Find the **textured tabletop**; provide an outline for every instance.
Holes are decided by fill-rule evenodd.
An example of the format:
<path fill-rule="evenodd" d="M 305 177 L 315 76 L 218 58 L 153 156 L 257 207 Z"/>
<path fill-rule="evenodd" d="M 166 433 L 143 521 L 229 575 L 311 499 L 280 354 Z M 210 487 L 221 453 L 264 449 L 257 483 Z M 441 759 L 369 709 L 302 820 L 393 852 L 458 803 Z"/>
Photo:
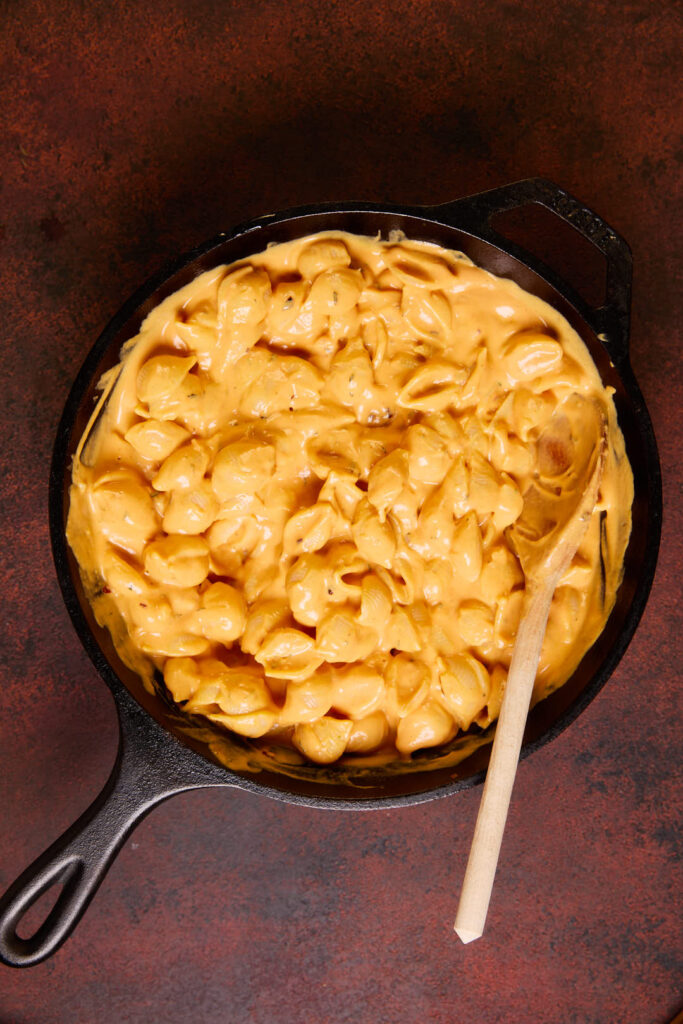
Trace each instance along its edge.
<path fill-rule="evenodd" d="M 4 379 L 1 403 L 0 552 L 3 586 L 0 696 L 0 891 L 80 814 L 104 784 L 115 756 L 118 729 L 112 699 L 79 644 L 58 592 L 48 537 L 47 483 L 53 437 L 71 381 L 95 338 L 129 294 L 172 256 L 251 216 L 303 203 L 348 199 L 414 204 L 440 202 L 533 175 L 547 176 L 580 198 L 628 240 L 635 258 L 631 361 L 652 415 L 662 460 L 665 512 L 660 561 L 649 604 L 627 653 L 601 694 L 565 733 L 524 762 L 519 771 L 485 937 L 465 948 L 451 931 L 480 794 L 474 790 L 413 808 L 354 814 L 294 807 L 230 789 L 185 793 L 154 810 L 127 842 L 74 935 L 51 960 L 23 972 L 0 967 L 0 1024 L 81 1024 L 85 1022 L 277 1024 L 462 1024 L 665 1024 L 683 1005 L 681 806 L 681 329 L 679 241 L 681 22 L 674 4 L 528 0 L 521 4 L 461 0 L 212 2 L 204 0 L 73 2 L 0 3 L 0 285 Z"/>

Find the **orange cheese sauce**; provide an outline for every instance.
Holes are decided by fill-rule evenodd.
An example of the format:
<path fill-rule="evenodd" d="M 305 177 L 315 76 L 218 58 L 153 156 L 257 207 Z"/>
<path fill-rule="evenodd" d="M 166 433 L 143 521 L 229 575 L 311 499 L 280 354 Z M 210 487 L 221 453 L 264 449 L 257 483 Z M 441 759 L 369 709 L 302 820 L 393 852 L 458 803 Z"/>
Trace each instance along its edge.
<path fill-rule="evenodd" d="M 537 700 L 565 682 L 604 626 L 615 600 L 631 525 L 632 479 L 613 403 L 582 341 L 559 313 L 515 284 L 474 266 L 468 258 L 427 243 L 327 233 L 276 246 L 241 262 L 206 272 L 154 308 L 101 383 L 102 396 L 74 459 L 67 533 L 98 621 L 109 628 L 122 659 L 153 687 L 155 669 L 180 708 L 247 737 L 294 746 L 313 762 L 330 763 L 345 755 L 402 755 L 446 743 L 473 724 L 484 728 L 497 717 L 525 597 L 525 578 L 505 534 L 521 513 L 525 491 L 538 472 L 536 441 L 562 400 L 577 392 L 602 403 L 609 423 L 608 450 L 599 499 L 587 532 L 553 599 L 535 690 Z"/>

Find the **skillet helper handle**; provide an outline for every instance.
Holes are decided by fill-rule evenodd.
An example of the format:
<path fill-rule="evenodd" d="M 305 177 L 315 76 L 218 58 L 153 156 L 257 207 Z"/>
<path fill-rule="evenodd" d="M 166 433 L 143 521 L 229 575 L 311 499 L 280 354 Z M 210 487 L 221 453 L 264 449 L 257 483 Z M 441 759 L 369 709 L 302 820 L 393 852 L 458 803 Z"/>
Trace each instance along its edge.
<path fill-rule="evenodd" d="M 102 791 L 75 823 L 25 870 L 0 899 L 0 962 L 16 967 L 32 966 L 51 956 L 71 934 L 90 902 L 125 840 L 142 818 L 161 802 L 178 792 L 202 785 L 188 774 L 183 778 L 163 768 L 168 752 L 163 748 L 174 740 L 160 734 L 158 744 L 147 747 L 136 734 L 141 724 L 142 709 L 118 700 L 121 730 L 116 762 Z M 54 886 L 62 887 L 54 905 L 41 925 L 30 938 L 22 938 L 17 931 L 23 917 L 37 899 Z M 149 746 L 149 724 L 146 724 L 147 742 Z"/>
<path fill-rule="evenodd" d="M 539 265 L 539 272 L 562 291 L 566 291 L 566 284 L 556 281 L 553 271 L 542 265 L 538 259 L 508 242 L 491 225 L 492 217 L 503 212 L 535 204 L 543 206 L 576 230 L 604 256 L 607 267 L 606 300 L 601 307 L 590 307 L 576 296 L 574 303 L 584 315 L 607 349 L 614 362 L 618 364 L 628 359 L 632 274 L 632 256 L 627 242 L 595 213 L 570 194 L 548 179 L 538 177 L 527 179 L 435 207 L 432 212 L 452 226 L 467 230 L 510 252 L 532 267 Z"/>

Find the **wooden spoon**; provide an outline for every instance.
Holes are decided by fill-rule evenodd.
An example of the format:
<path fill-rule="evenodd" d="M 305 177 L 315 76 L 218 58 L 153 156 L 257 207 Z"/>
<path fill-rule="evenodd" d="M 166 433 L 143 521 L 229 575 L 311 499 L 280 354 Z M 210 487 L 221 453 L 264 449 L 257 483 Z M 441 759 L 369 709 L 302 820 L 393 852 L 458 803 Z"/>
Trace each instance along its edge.
<path fill-rule="evenodd" d="M 483 932 L 524 731 L 553 594 L 585 534 L 597 500 L 606 451 L 607 423 L 604 411 L 597 402 L 576 393 L 564 401 L 537 440 L 537 477 L 525 494 L 522 514 L 506 535 L 518 557 L 525 576 L 525 610 L 519 627 L 503 699 L 454 928 L 464 944 L 481 936 Z"/>

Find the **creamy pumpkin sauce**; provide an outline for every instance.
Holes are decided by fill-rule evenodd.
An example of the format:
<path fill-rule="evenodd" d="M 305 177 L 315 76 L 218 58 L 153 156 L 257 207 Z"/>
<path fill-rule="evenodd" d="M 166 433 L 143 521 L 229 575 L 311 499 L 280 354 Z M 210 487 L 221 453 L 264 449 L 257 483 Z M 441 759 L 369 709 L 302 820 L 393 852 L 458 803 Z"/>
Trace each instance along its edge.
<path fill-rule="evenodd" d="M 515 284 L 474 266 L 468 258 L 427 243 L 327 233 L 276 246 L 235 265 L 208 271 L 154 308 L 101 383 L 103 393 L 74 460 L 67 533 L 98 621 L 109 628 L 122 659 L 153 688 L 155 670 L 180 708 L 265 744 L 292 744 L 311 761 L 328 764 L 345 755 L 402 755 L 446 743 L 473 724 L 484 728 L 497 717 L 525 596 L 525 579 L 505 534 L 521 513 L 525 490 L 540 475 L 537 438 L 564 400 L 578 392 L 602 404 L 609 424 L 609 443 L 598 503 L 586 535 L 553 600 L 535 688 L 537 700 L 565 681 L 602 630 L 614 602 L 631 525 L 632 479 L 613 403 L 582 341 L 559 313 Z"/>

